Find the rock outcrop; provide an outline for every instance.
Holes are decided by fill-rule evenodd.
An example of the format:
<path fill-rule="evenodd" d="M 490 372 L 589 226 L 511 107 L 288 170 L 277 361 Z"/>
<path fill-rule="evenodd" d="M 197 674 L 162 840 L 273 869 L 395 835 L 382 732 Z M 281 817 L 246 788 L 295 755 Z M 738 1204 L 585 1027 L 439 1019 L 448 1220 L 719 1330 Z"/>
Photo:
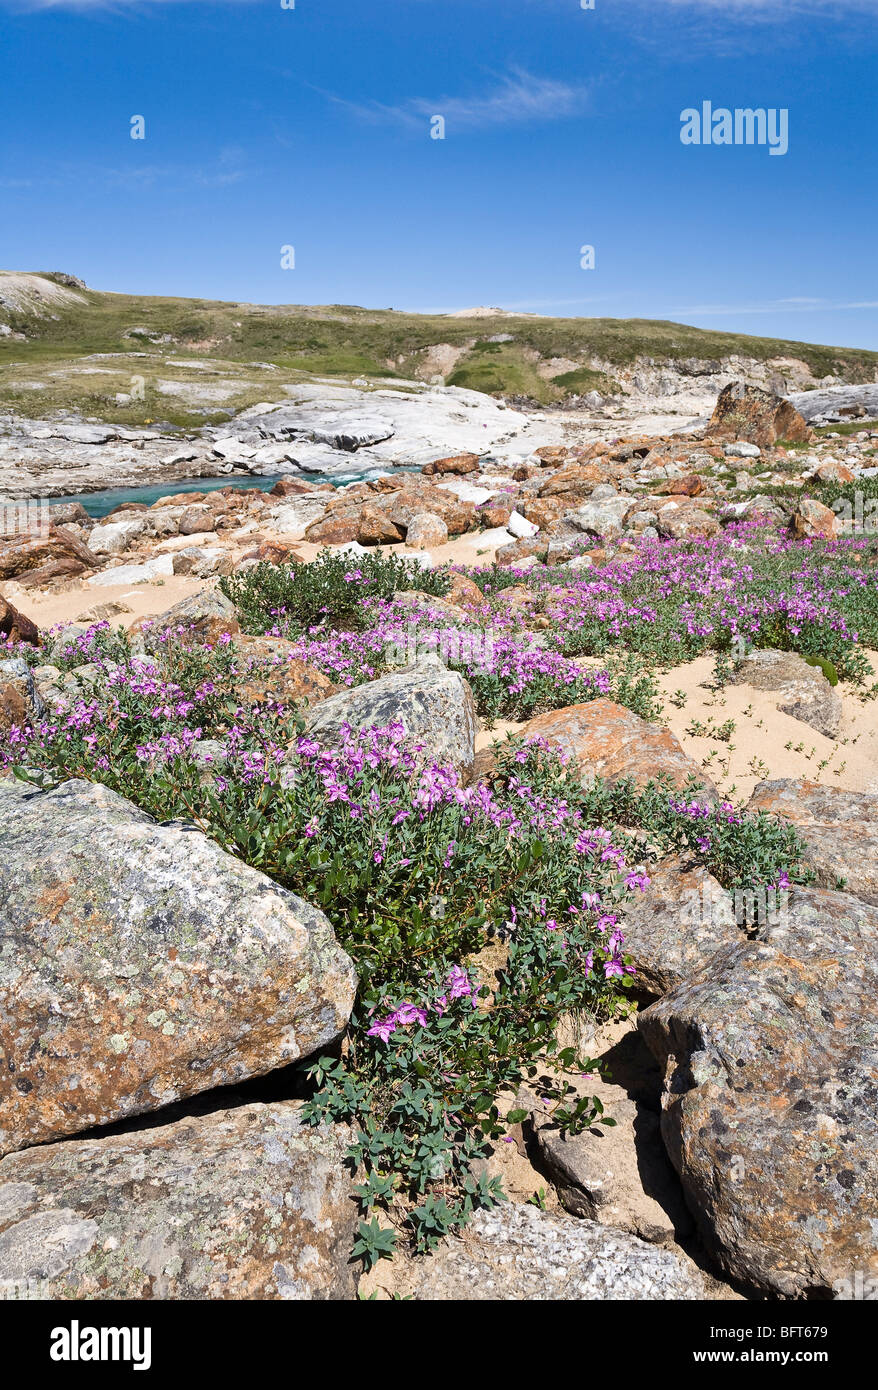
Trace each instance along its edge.
<path fill-rule="evenodd" d="M 838 733 L 842 717 L 841 697 L 819 666 L 811 665 L 796 653 L 768 649 L 751 652 L 737 663 L 732 681 L 776 694 L 778 709 L 807 724 L 828 737 L 834 738 Z"/>
<path fill-rule="evenodd" d="M 175 823 L 163 825 L 101 785 L 73 780 L 45 793 L 19 783 L 0 782 L 0 828 L 4 849 L 0 865 L 0 1010 L 2 1050 L 0 1069 L 0 1149 L 3 1153 L 158 1108 L 183 1097 L 266 1072 L 301 1058 L 338 1038 L 350 1015 L 356 983 L 353 967 L 323 914 L 225 852 L 195 828 Z"/>
<path fill-rule="evenodd" d="M 684 752 L 675 736 L 668 729 L 644 720 L 627 708 L 604 698 L 548 712 L 529 721 L 521 731 L 523 737 L 540 736 L 569 756 L 578 768 L 585 782 L 600 777 L 612 783 L 631 777 L 637 786 L 644 786 L 650 779 L 665 775 L 673 786 L 682 789 L 693 778 L 712 795 L 715 790 L 694 762 Z"/>
<path fill-rule="evenodd" d="M 810 780 L 781 779 L 759 783 L 746 809 L 780 816 L 793 823 L 807 846 L 806 864 L 814 871 L 817 885 L 831 889 L 840 889 L 878 907 L 878 795 L 825 786 Z"/>
<path fill-rule="evenodd" d="M 637 991 L 660 996 L 693 977 L 718 949 L 742 940 L 742 930 L 736 925 L 733 899 L 703 866 L 690 864 L 684 856 L 674 856 L 649 869 L 650 884 L 645 890 L 625 902 L 622 909 L 622 925 L 625 936 L 624 950 L 637 971 L 632 984 Z"/>
<path fill-rule="evenodd" d="M 878 1050 L 875 998 L 878 993 L 878 909 L 850 896 L 819 889 L 795 889 L 780 922 L 767 928 L 766 939 L 729 947 L 713 955 L 703 971 L 640 1014 L 639 1026 L 656 1058 L 665 1069 L 662 1133 L 704 1240 L 728 1273 L 751 1287 L 786 1297 L 830 1296 L 834 1285 L 856 1269 L 878 1278 L 878 1123 L 875 1060 Z"/>
<path fill-rule="evenodd" d="M 795 407 L 786 400 L 769 391 L 738 381 L 727 384 L 720 393 L 708 426 L 709 433 L 719 438 L 743 439 L 765 448 L 782 439 L 792 442 L 803 442 L 811 437 L 810 429 Z"/>
<path fill-rule="evenodd" d="M 248 1104 L 120 1134 L 50 1144 L 7 1156 L 0 1164 L 0 1287 L 55 1300 L 335 1300 L 355 1297 L 355 1267 L 349 1260 L 358 1220 L 350 1176 L 343 1163 L 348 1136 L 344 1129 L 315 1128 L 303 1123 L 297 1103 Z"/>
<path fill-rule="evenodd" d="M 554 1301 L 658 1299 L 697 1300 L 707 1296 L 706 1284 L 697 1267 L 683 1255 L 587 1220 L 545 1213 L 532 1206 L 505 1204 L 490 1211 L 479 1211 L 460 1236 L 446 1238 L 434 1254 L 417 1262 L 403 1288 L 414 1301 Z"/>

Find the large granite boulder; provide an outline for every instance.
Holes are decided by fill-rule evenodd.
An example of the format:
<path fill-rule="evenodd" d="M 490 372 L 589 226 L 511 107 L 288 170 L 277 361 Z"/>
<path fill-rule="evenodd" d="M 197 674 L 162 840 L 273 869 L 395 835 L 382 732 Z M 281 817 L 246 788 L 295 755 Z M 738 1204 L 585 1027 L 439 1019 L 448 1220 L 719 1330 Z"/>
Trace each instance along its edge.
<path fill-rule="evenodd" d="M 806 863 L 814 871 L 817 885 L 842 890 L 878 906 L 878 795 L 825 786 L 810 780 L 780 779 L 761 783 L 755 788 L 747 810 L 781 816 L 792 822 L 807 846 Z"/>
<path fill-rule="evenodd" d="M 638 1025 L 665 1072 L 662 1126 L 664 1140 L 704 1239 L 726 1270 L 751 1287 L 789 1297 L 826 1296 L 855 1269 L 878 1278 L 878 1012 L 878 909 L 847 895 L 819 889 L 796 889 L 779 922 L 768 927 L 765 939 L 728 947 L 713 955 L 701 973 L 641 1013 Z"/>
<path fill-rule="evenodd" d="M 587 1220 L 544 1212 L 533 1206 L 505 1204 L 490 1211 L 479 1211 L 459 1236 L 445 1238 L 434 1254 L 415 1263 L 401 1290 L 416 1301 L 553 1301 L 658 1299 L 695 1300 L 707 1297 L 706 1283 L 696 1266 L 681 1254 Z"/>
<path fill-rule="evenodd" d="M 721 439 L 743 439 L 756 444 L 763 448 L 771 446 L 779 439 L 800 442 L 811 439 L 811 431 L 802 416 L 789 402 L 771 392 L 740 381 L 733 381 L 723 388 L 718 397 L 708 428 L 709 435 Z"/>
<path fill-rule="evenodd" d="M 0 1164 L 0 1288 L 26 1291 L 47 1299 L 184 1300 L 349 1299 L 355 1297 L 355 1267 L 349 1262 L 358 1220 L 351 1179 L 343 1163 L 348 1136 L 343 1129 L 314 1128 L 301 1122 L 298 1103 L 247 1104 L 120 1134 L 50 1144 L 7 1156 Z"/>
<path fill-rule="evenodd" d="M 474 699 L 468 682 L 459 674 L 448 670 L 436 656 L 425 656 L 414 666 L 342 692 L 322 701 L 308 718 L 308 732 L 324 743 L 333 744 L 345 724 L 358 729 L 401 723 L 411 744 L 422 751 L 424 757 L 443 765 L 450 765 L 466 775 L 472 770 L 475 754 L 475 739 L 478 725 Z"/>
<path fill-rule="evenodd" d="M 525 737 L 540 736 L 570 756 L 586 781 L 601 777 L 612 783 L 631 777 L 639 787 L 662 774 L 668 777 L 674 787 L 683 788 L 693 777 L 713 795 L 716 791 L 694 761 L 686 755 L 674 734 L 662 726 L 646 722 L 630 710 L 604 698 L 548 712 L 529 721 L 520 732 Z"/>
<path fill-rule="evenodd" d="M 323 914 L 230 855 L 192 826 L 160 823 L 105 787 L 74 779 L 47 793 L 17 782 L 0 782 L 0 1152 L 6 1152 L 161 1107 L 171 1101 L 272 1070 L 301 1058 L 336 1039 L 347 1024 L 357 982 L 352 965 Z"/>

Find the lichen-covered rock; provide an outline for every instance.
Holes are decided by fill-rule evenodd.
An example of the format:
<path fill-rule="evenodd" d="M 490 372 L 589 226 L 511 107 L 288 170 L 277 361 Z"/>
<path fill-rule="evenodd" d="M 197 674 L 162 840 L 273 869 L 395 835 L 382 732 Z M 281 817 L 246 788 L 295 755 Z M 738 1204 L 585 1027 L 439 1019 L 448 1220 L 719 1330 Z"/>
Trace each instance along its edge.
<path fill-rule="evenodd" d="M 417 549 L 427 549 L 445 544 L 448 539 L 448 527 L 442 518 L 431 512 L 424 511 L 415 514 L 408 525 L 406 533 L 406 544 L 408 548 Z"/>
<path fill-rule="evenodd" d="M 222 635 L 236 635 L 240 630 L 235 606 L 218 587 L 212 586 L 191 594 L 163 613 L 151 618 L 139 620 L 129 628 L 129 634 L 137 638 L 149 649 L 160 644 L 161 634 L 169 630 L 185 632 L 188 638 L 214 645 Z"/>
<path fill-rule="evenodd" d="M 779 922 L 768 927 L 765 939 L 725 948 L 713 956 L 700 974 L 641 1013 L 638 1024 L 656 1058 L 665 1069 L 662 1133 L 705 1241 L 728 1272 L 751 1286 L 785 1296 L 825 1295 L 854 1269 L 878 1278 L 878 1014 L 878 909 L 850 896 L 819 889 L 795 889 Z"/>
<path fill-rule="evenodd" d="M 632 498 L 619 495 L 596 501 L 589 501 L 577 509 L 566 513 L 564 518 L 579 530 L 595 536 L 612 539 L 621 535 L 624 519 L 628 511 L 632 509 Z"/>
<path fill-rule="evenodd" d="M 467 681 L 458 673 L 449 671 L 437 657 L 426 656 L 414 666 L 342 692 L 322 701 L 308 718 L 308 732 L 321 741 L 332 745 L 345 723 L 355 729 L 378 727 L 400 722 L 411 745 L 421 750 L 425 757 L 468 774 L 473 766 L 478 723 L 472 691 Z"/>
<path fill-rule="evenodd" d="M 841 532 L 842 520 L 832 509 L 812 498 L 804 498 L 800 502 L 793 518 L 793 527 L 797 535 L 807 538 L 835 539 Z"/>
<path fill-rule="evenodd" d="M 89 537 L 89 547 L 95 555 L 116 555 L 128 551 L 147 530 L 146 520 L 140 516 L 122 516 L 115 520 L 110 520 L 93 528 Z"/>
<path fill-rule="evenodd" d="M 0 785 L 0 1151 L 5 1152 L 153 1109 L 219 1085 L 262 1074 L 307 1055 L 339 1036 L 349 1017 L 355 990 L 354 969 L 323 914 L 224 851 L 192 826 L 161 824 L 101 785 L 72 780 L 47 793 L 10 781 Z"/>
<path fill-rule="evenodd" d="M 532 1206 L 506 1203 L 492 1210 L 478 1212 L 460 1236 L 445 1238 L 434 1254 L 415 1263 L 401 1291 L 418 1301 L 553 1301 L 657 1299 L 696 1300 L 706 1297 L 706 1284 L 696 1266 L 680 1253 L 647 1243 L 628 1233 L 615 1231 L 591 1221 L 547 1213 Z"/>
<path fill-rule="evenodd" d="M 576 1134 L 563 1131 L 538 1091 L 522 1085 L 514 1103 L 528 1109 L 541 1172 L 549 1177 L 565 1211 L 666 1245 L 693 1233 L 694 1222 L 685 1202 L 681 1185 L 668 1157 L 660 1134 L 662 1073 L 638 1031 L 634 1020 L 607 1025 L 586 1042 L 574 1022 L 569 1033 L 562 1027 L 558 1035 L 561 1045 L 575 1045 L 581 1054 L 605 1060 L 609 1071 L 569 1077 L 572 1102 L 579 1096 L 597 1096 L 613 1125 L 596 1124 Z"/>
<path fill-rule="evenodd" d="M 297 1103 L 250 1104 L 112 1136 L 56 1143 L 7 1156 L 0 1164 L 0 1287 L 38 1288 L 47 1299 L 317 1300 L 354 1298 L 356 1277 L 349 1258 L 358 1219 L 349 1175 L 343 1164 L 347 1132 L 302 1124 Z"/>
<path fill-rule="evenodd" d="M 733 899 L 703 866 L 689 864 L 685 857 L 674 856 L 649 869 L 650 883 L 646 890 L 629 896 L 622 908 L 622 928 L 625 937 L 624 950 L 637 970 L 633 982 L 635 989 L 660 996 L 694 975 L 718 949 L 742 940 L 742 930 L 736 925 Z"/>
<path fill-rule="evenodd" d="M 478 585 L 471 579 L 456 572 L 452 572 L 449 576 L 449 588 L 445 598 L 447 602 L 458 605 L 473 605 L 480 607 L 486 603 L 485 597 Z"/>
<path fill-rule="evenodd" d="M 829 737 L 837 736 L 842 716 L 842 701 L 837 689 L 832 687 L 820 666 L 812 666 L 796 653 L 765 649 L 750 652 L 737 663 L 732 679 L 734 683 L 744 684 L 776 694 L 779 709 Z"/>
<path fill-rule="evenodd" d="M 721 530 L 719 521 L 698 502 L 684 498 L 675 498 L 658 506 L 656 526 L 660 535 L 674 539 L 685 539 L 691 537 L 709 537 L 717 534 Z"/>
<path fill-rule="evenodd" d="M 524 737 L 541 736 L 570 756 L 587 782 L 599 776 L 613 783 L 630 776 L 641 787 L 649 780 L 665 774 L 674 787 L 683 788 L 692 777 L 712 795 L 716 791 L 692 759 L 687 756 L 673 733 L 660 725 L 650 724 L 623 706 L 604 698 L 548 712 L 529 721 L 520 732 Z"/>
<path fill-rule="evenodd" d="M 807 846 L 806 862 L 814 872 L 818 886 L 842 890 L 878 906 L 878 795 L 825 786 L 810 780 L 781 779 L 760 783 L 755 789 L 747 809 L 781 816 L 793 823 Z"/>
<path fill-rule="evenodd" d="M 52 524 L 40 535 L 22 532 L 7 538 L 0 537 L 0 580 L 24 576 L 30 573 L 48 577 L 57 572 L 69 575 L 80 574 L 86 569 L 99 567 L 101 560 L 69 528 Z"/>
<path fill-rule="evenodd" d="M 460 475 L 476 471 L 479 467 L 479 455 L 472 453 L 464 453 L 441 458 L 432 461 L 423 466 L 421 472 L 428 476 L 439 474 L 443 475 L 452 474 Z"/>
<path fill-rule="evenodd" d="M 758 387 L 739 381 L 734 381 L 725 386 L 719 395 L 708 428 L 709 435 L 722 439 L 744 439 L 765 448 L 782 438 L 796 443 L 811 439 L 811 433 L 804 419 L 790 402 Z"/>
<path fill-rule="evenodd" d="M 404 537 L 404 531 L 393 522 L 381 507 L 375 504 L 365 504 L 360 510 L 356 540 L 362 545 L 375 545 L 399 543 Z"/>
<path fill-rule="evenodd" d="M 293 655 L 296 645 L 283 639 L 268 637 L 250 637 L 240 635 L 234 640 L 242 675 L 238 689 L 240 697 L 250 705 L 261 705 L 267 702 L 288 705 L 315 704 L 336 693 L 338 687 L 321 672 Z"/>
<path fill-rule="evenodd" d="M 566 1134 L 535 1112 L 532 1117 L 542 1170 L 549 1177 L 565 1210 L 573 1215 L 599 1221 L 604 1226 L 625 1230 L 652 1242 L 667 1243 L 692 1231 L 692 1220 L 684 1203 L 679 1181 L 668 1160 L 660 1137 L 660 1116 L 622 1095 L 617 1095 L 607 1113 L 616 1123 L 607 1129 L 597 1125 L 576 1134 Z"/>

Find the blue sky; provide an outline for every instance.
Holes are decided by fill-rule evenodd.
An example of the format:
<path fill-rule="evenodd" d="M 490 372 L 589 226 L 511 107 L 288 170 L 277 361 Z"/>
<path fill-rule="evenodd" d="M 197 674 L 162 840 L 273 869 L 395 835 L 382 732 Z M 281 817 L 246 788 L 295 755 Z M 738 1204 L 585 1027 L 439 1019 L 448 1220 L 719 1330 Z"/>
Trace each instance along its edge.
<path fill-rule="evenodd" d="M 276 0 L 0 0 L 3 76 L 0 94 L 0 266 L 70 270 L 98 289 L 284 303 L 350 303 L 433 312 L 486 303 L 543 313 L 669 318 L 701 326 L 878 349 L 878 83 L 878 0 L 597 0 L 585 11 L 578 0 L 296 0 L 292 11 Z M 721 107 L 788 108 L 790 151 L 776 158 L 763 146 L 683 146 L 679 114 L 708 100 Z M 445 117 L 445 140 L 430 139 L 432 115 Z M 582 244 L 595 246 L 595 269 L 580 268 Z M 134 115 L 145 118 L 146 139 L 129 138 Z M 280 268 L 283 245 L 295 246 L 295 269 Z"/>

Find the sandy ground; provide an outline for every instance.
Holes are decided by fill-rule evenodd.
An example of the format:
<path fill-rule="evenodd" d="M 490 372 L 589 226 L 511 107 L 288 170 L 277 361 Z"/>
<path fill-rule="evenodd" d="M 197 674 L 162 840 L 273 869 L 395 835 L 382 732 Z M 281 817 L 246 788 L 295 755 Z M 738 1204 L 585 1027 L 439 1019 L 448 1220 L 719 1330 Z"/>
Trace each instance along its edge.
<path fill-rule="evenodd" d="M 686 665 L 675 668 L 659 679 L 669 725 L 688 754 L 709 774 L 720 790 L 734 800 L 748 797 L 758 782 L 780 778 L 807 779 L 850 790 L 878 792 L 878 700 L 864 701 L 847 686 L 842 685 L 843 722 L 837 739 L 828 738 L 799 720 L 778 711 L 772 692 L 757 690 L 747 685 L 730 685 L 717 692 L 709 688 L 713 670 L 713 657 L 700 657 Z M 716 728 L 731 720 L 736 725 L 729 742 L 686 733 L 695 720 L 705 726 L 710 718 Z M 678 690 L 685 694 L 685 704 L 678 708 L 669 698 Z M 865 653 L 878 674 L 878 651 Z"/>
<path fill-rule="evenodd" d="M 91 621 L 91 611 L 106 604 L 124 605 L 121 615 L 110 619 L 114 623 L 129 624 L 142 617 L 155 615 L 166 611 L 186 597 L 204 587 L 206 581 L 182 576 L 169 576 L 135 586 L 125 585 L 90 588 L 83 583 L 59 593 L 34 593 L 20 589 L 11 582 L 3 583 L 2 590 L 6 596 L 44 630 L 57 624 L 83 619 Z"/>
<path fill-rule="evenodd" d="M 811 726 L 778 711 L 774 694 L 745 685 L 730 685 L 719 691 L 712 690 L 713 656 L 705 656 L 673 668 L 658 678 L 668 725 L 690 757 L 712 779 L 722 793 L 734 801 L 747 800 L 758 782 L 780 778 L 807 779 L 843 789 L 878 793 L 878 700 L 863 701 L 850 687 L 842 687 L 843 720 L 838 739 L 833 740 L 817 732 Z M 525 727 L 521 722 L 498 721 L 492 729 L 482 728 L 476 738 L 477 751 Z M 687 733 L 695 723 L 720 730 L 731 719 L 735 726 L 726 739 Z M 878 674 L 878 652 L 865 652 Z M 680 707 L 671 698 L 681 691 L 685 701 Z M 588 665 L 601 666 L 597 658 Z"/>

